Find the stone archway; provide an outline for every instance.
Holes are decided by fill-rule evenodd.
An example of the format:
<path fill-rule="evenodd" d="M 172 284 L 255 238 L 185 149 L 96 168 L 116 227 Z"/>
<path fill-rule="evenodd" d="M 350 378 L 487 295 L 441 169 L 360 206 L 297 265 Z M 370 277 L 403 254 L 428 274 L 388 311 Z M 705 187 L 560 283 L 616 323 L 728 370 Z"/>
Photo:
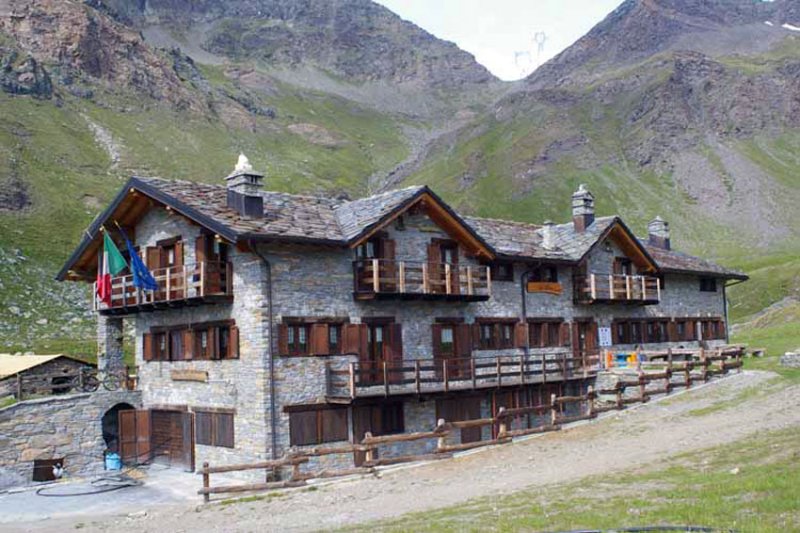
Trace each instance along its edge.
<path fill-rule="evenodd" d="M 104 413 L 101 420 L 102 432 L 102 436 L 108 450 L 112 452 L 118 453 L 119 449 L 119 412 L 122 411 L 135 409 L 135 407 L 127 403 L 122 402 L 114 405 Z"/>

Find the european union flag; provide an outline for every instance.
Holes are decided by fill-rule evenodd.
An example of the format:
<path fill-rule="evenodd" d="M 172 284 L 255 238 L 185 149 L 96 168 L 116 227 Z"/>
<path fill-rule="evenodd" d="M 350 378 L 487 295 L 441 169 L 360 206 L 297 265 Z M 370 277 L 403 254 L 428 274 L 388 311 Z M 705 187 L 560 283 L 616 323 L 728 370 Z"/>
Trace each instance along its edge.
<path fill-rule="evenodd" d="M 119 228 L 120 232 L 125 240 L 127 249 L 130 257 L 130 270 L 132 274 L 134 287 L 145 290 L 155 291 L 159 289 L 158 284 L 136 251 L 133 245 L 123 230 Z"/>

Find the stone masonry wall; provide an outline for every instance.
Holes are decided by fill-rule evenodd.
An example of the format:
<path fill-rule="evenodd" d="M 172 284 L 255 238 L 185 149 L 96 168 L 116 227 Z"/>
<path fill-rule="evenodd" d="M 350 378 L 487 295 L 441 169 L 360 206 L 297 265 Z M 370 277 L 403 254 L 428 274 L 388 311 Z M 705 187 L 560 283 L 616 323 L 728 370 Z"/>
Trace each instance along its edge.
<path fill-rule="evenodd" d="M 269 424 L 269 385 L 266 349 L 269 336 L 266 317 L 265 270 L 261 260 L 251 254 L 244 254 L 232 248 L 229 258 L 233 265 L 233 303 L 172 309 L 135 315 L 136 357 L 145 408 L 225 408 L 234 409 L 234 448 L 217 447 L 196 445 L 195 462 L 198 467 L 205 461 L 215 464 L 264 460 L 270 455 Z M 240 355 L 238 360 L 192 361 L 143 361 L 142 335 L 153 327 L 188 325 L 233 319 L 239 329 Z M 191 265 L 195 260 L 195 241 L 200 229 L 181 217 L 169 214 L 163 210 L 151 210 L 136 229 L 137 244 L 141 246 L 154 245 L 156 241 L 180 235 L 184 241 L 184 262 Z M 172 371 L 194 370 L 207 372 L 208 382 L 178 381 L 172 380 Z"/>
<path fill-rule="evenodd" d="M 102 433 L 102 416 L 116 404 L 125 403 L 138 408 L 141 404 L 141 394 L 134 391 L 116 391 L 57 396 L 25 401 L 0 409 L 0 488 L 30 484 L 35 459 L 64 458 L 65 476 L 79 476 L 96 474 L 102 471 L 106 446 Z"/>

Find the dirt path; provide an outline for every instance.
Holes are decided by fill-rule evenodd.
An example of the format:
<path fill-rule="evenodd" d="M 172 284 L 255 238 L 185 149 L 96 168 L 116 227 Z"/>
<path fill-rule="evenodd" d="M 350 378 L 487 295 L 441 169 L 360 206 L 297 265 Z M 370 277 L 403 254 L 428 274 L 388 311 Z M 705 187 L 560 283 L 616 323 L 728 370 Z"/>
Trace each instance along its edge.
<path fill-rule="evenodd" d="M 145 516 L 58 521 L 52 520 L 29 525 L 24 530 L 62 531 L 73 528 L 79 521 L 89 531 L 302 531 L 332 528 L 455 504 L 472 498 L 575 480 L 588 476 L 610 474 L 655 461 L 683 451 L 714 446 L 741 439 L 755 433 L 800 425 L 800 385 L 785 387 L 773 385 L 774 374 L 765 372 L 745 372 L 692 391 L 616 414 L 585 425 L 445 461 L 382 473 L 381 479 L 370 478 L 293 491 L 271 499 L 224 506 L 164 507 L 149 511 Z M 719 409 L 722 402 L 730 402 L 733 407 Z"/>

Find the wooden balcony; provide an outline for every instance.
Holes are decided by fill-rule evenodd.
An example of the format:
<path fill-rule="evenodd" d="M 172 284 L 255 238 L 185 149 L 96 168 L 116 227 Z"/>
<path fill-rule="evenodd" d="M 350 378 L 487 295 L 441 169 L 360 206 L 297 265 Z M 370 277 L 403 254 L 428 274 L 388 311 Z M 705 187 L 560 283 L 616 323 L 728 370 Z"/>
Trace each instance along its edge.
<path fill-rule="evenodd" d="M 354 297 L 359 300 L 376 299 L 401 299 L 467 301 L 487 301 L 491 294 L 491 276 L 489 267 L 479 266 L 462 266 L 415 261 L 402 261 L 379 259 L 368 259 L 354 262 Z"/>
<path fill-rule="evenodd" d="M 191 265 L 156 269 L 151 272 L 158 284 L 158 290 L 146 291 L 133 287 L 133 275 L 123 275 L 112 278 L 112 295 L 110 305 L 100 300 L 96 293 L 96 281 L 93 285 L 93 309 L 101 314 L 114 315 L 130 314 L 173 307 L 178 307 L 231 301 L 233 296 L 231 263 L 211 262 L 202 262 Z"/>
<path fill-rule="evenodd" d="M 621 303 L 647 305 L 658 304 L 661 299 L 661 280 L 656 277 L 633 275 L 599 274 L 592 273 L 587 276 L 579 276 L 574 278 L 574 299 L 576 303 L 582 304 L 605 303 Z"/>
<path fill-rule="evenodd" d="M 574 356 L 571 351 L 565 350 L 557 353 L 528 355 L 501 355 L 466 358 L 407 360 L 400 362 L 329 362 L 326 370 L 328 398 L 332 401 L 349 401 L 357 398 L 431 394 L 539 384 L 594 377 L 601 366 L 599 353 Z"/>

